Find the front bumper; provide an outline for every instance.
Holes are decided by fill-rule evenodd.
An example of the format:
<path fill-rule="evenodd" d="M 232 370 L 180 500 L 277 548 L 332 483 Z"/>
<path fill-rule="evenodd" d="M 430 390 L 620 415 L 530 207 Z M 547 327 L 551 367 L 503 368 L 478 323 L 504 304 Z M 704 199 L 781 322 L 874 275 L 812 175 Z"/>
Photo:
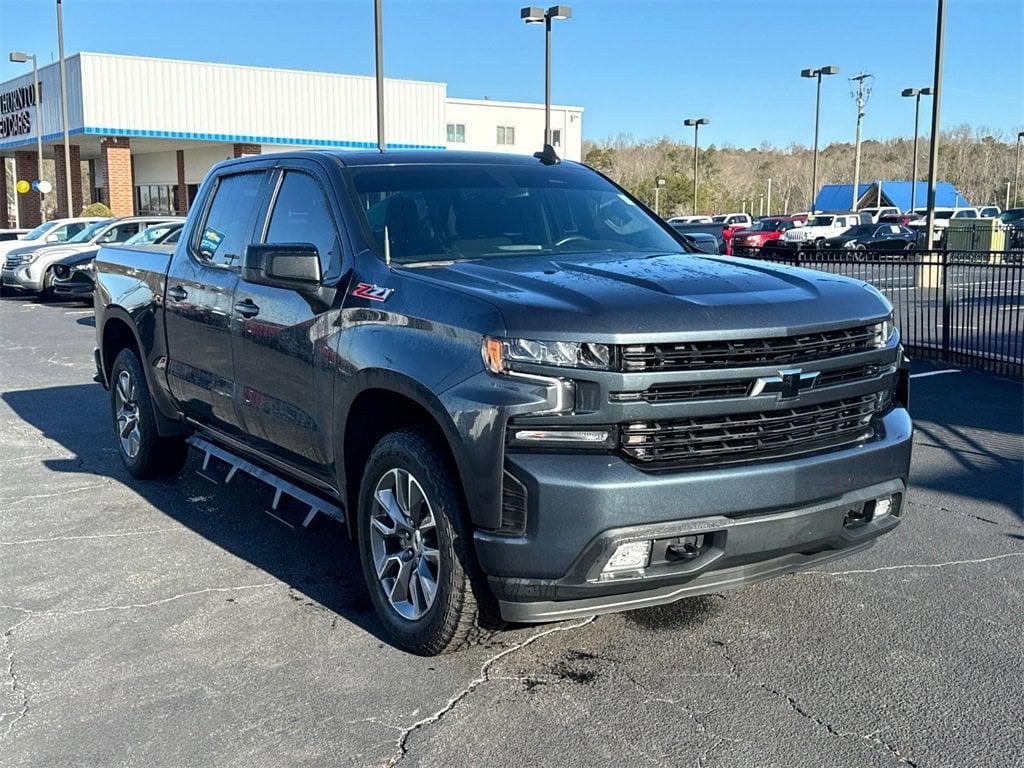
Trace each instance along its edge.
<path fill-rule="evenodd" d="M 25 265 L 10 269 L 4 268 L 0 273 L 0 281 L 5 288 L 12 288 L 19 291 L 37 293 L 42 291 L 42 280 L 35 280 L 32 275 L 31 269 L 29 265 Z"/>
<path fill-rule="evenodd" d="M 65 279 L 57 278 L 52 283 L 52 291 L 55 295 L 62 296 L 67 296 L 79 298 L 89 298 L 93 295 L 94 289 L 94 282 L 80 279 L 68 278 Z"/>
<path fill-rule="evenodd" d="M 795 570 L 859 551 L 899 523 L 899 512 L 882 521 L 851 530 L 842 525 L 852 505 L 891 494 L 902 500 L 910 464 L 912 425 L 907 411 L 897 407 L 884 416 L 882 438 L 856 447 L 778 462 L 657 474 L 642 471 L 614 455 L 508 454 L 506 467 L 526 486 L 529 500 L 526 535 L 512 538 L 478 530 L 475 535 L 476 552 L 506 619 L 513 621 L 542 621 L 668 602 L 689 595 L 713 592 Z M 640 579 L 596 581 L 594 571 L 622 540 L 684 536 L 699 532 L 714 534 L 710 553 Z"/>

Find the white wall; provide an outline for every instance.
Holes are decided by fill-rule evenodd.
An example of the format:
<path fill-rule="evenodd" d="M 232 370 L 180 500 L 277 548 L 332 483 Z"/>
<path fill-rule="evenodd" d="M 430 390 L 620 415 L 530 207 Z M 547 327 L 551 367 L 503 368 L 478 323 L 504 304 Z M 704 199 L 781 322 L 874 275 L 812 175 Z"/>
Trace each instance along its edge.
<path fill-rule="evenodd" d="M 133 154 L 135 184 L 177 184 L 177 160 L 175 151 Z"/>
<path fill-rule="evenodd" d="M 84 122 L 87 127 L 105 129 L 115 134 L 128 130 L 157 132 L 154 137 L 187 140 L 196 138 L 230 142 L 276 143 L 281 140 L 337 145 L 349 142 L 376 145 L 375 80 L 367 77 L 104 54 L 81 53 Z M 443 148 L 446 84 L 389 79 L 385 81 L 387 143 Z"/>
<path fill-rule="evenodd" d="M 544 130 L 544 109 L 542 104 L 448 98 L 446 104 L 446 125 L 450 123 L 465 125 L 465 143 L 444 142 L 449 149 L 503 152 L 519 154 L 531 154 L 542 149 Z M 582 108 L 578 107 L 552 105 L 551 126 L 553 130 L 561 130 L 561 146 L 556 148 L 560 156 L 570 160 L 582 160 Z M 515 127 L 515 142 L 513 146 L 497 144 L 497 126 Z"/>

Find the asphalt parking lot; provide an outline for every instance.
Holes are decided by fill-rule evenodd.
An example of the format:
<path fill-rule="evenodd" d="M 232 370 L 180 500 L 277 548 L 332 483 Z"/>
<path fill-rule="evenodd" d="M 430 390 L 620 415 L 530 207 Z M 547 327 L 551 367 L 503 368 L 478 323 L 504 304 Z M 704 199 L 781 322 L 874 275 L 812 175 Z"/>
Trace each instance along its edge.
<path fill-rule="evenodd" d="M 477 765 L 896 766 L 1024 766 L 1024 448 L 1021 383 L 967 372 L 915 377 L 912 398 L 917 429 L 913 475 L 904 525 L 870 551 L 827 568 L 712 597 L 614 616 L 513 630 L 460 654 L 431 659 L 408 656 L 381 641 L 352 548 L 339 528 L 325 522 L 305 531 L 291 529 L 267 515 L 264 488 L 244 479 L 225 489 L 195 475 L 195 457 L 177 482 L 138 482 L 127 476 L 116 456 L 105 391 L 93 382 L 91 309 L 5 298 L 0 305 L 0 765 L 14 766 L 473 766 Z"/>

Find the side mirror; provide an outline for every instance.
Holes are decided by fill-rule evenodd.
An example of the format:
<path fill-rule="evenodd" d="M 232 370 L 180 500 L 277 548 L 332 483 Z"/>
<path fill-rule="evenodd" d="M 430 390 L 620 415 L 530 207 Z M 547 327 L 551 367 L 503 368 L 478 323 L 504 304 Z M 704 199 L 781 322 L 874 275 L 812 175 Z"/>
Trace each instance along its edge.
<path fill-rule="evenodd" d="M 50 243 L 58 242 L 61 240 L 57 234 L 51 234 L 45 237 L 45 242 Z"/>
<path fill-rule="evenodd" d="M 290 243 L 288 244 L 249 244 L 245 250 L 241 273 L 242 280 L 251 283 L 296 290 L 314 290 L 319 288 L 322 276 L 318 250 L 314 245 L 306 243 Z"/>

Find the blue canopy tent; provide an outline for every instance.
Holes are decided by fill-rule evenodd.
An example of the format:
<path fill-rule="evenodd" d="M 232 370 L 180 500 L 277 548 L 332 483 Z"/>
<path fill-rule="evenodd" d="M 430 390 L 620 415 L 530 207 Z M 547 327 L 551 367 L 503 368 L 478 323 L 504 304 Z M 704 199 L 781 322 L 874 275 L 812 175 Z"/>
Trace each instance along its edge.
<path fill-rule="evenodd" d="M 858 207 L 894 206 L 903 211 L 909 211 L 911 207 L 912 181 L 888 181 L 880 180 L 869 183 L 860 183 L 858 191 Z M 852 206 L 853 184 L 829 184 L 822 186 L 815 200 L 815 208 L 819 211 L 849 211 Z M 961 207 L 970 205 L 966 198 L 949 182 L 936 182 L 936 207 Z M 916 206 L 921 209 L 927 205 L 928 193 L 927 182 L 918 181 L 916 193 Z"/>

